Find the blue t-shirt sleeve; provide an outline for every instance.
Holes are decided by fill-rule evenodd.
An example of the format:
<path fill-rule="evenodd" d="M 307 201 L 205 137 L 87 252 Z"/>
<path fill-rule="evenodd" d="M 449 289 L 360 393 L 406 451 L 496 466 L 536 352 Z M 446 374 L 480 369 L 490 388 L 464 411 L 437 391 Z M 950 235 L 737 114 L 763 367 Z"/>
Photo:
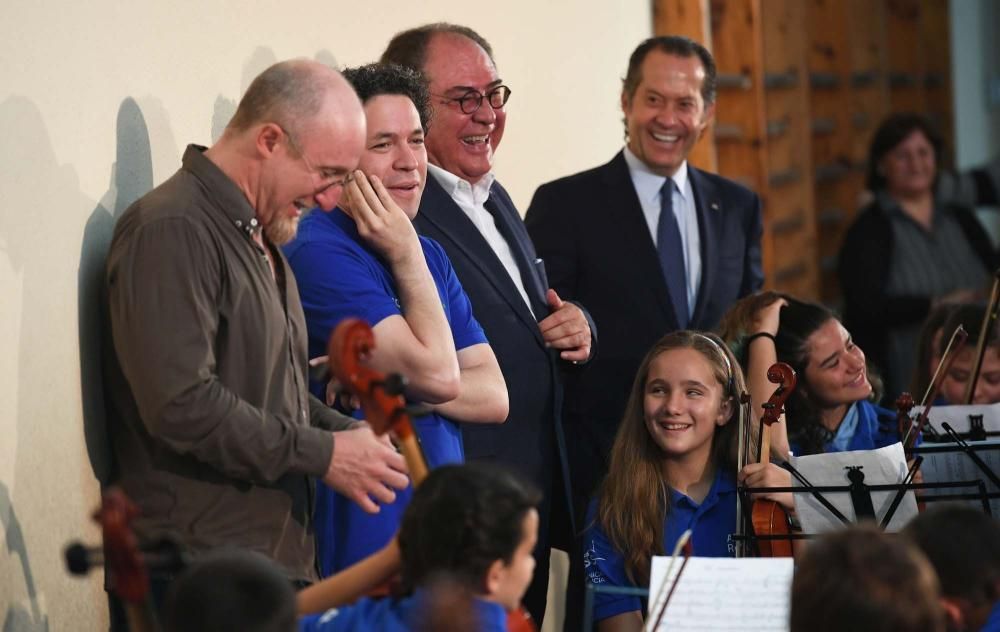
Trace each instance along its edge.
<path fill-rule="evenodd" d="M 325 352 L 325 346 L 333 328 L 346 317 L 360 317 L 374 326 L 387 317 L 401 313 L 397 299 L 387 290 L 377 269 L 377 261 L 345 235 L 339 235 L 340 239 L 330 239 L 306 243 L 297 249 L 290 259 L 296 278 L 308 328 L 311 357 Z"/>
<path fill-rule="evenodd" d="M 584 571 L 587 577 L 587 581 L 598 589 L 603 586 L 635 587 L 626 575 L 624 560 L 620 553 L 616 550 L 596 521 L 596 502 L 591 502 L 585 523 L 588 525 L 584 537 Z M 594 596 L 594 621 L 599 621 L 626 612 L 642 610 L 642 603 L 639 597 L 604 593 L 597 590 Z"/>
<path fill-rule="evenodd" d="M 451 263 L 442 247 L 432 239 L 421 237 L 422 244 L 428 265 L 446 304 L 446 310 L 456 349 L 460 350 L 474 345 L 488 342 L 483 329 L 474 316 L 471 302 L 455 273 Z"/>
<path fill-rule="evenodd" d="M 350 613 L 350 606 L 343 608 L 334 608 L 320 614 L 310 615 L 300 618 L 298 624 L 298 628 L 299 632 L 336 632 L 342 630 L 350 630 L 352 623 Z"/>

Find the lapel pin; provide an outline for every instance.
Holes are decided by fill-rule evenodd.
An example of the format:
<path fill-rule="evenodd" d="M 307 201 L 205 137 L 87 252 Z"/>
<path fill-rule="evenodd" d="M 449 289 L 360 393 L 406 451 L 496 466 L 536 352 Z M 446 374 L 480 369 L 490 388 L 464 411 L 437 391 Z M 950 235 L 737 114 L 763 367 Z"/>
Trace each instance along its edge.
<path fill-rule="evenodd" d="M 710 205 L 713 210 L 719 210 L 719 204 L 715 202 L 714 202 Z"/>

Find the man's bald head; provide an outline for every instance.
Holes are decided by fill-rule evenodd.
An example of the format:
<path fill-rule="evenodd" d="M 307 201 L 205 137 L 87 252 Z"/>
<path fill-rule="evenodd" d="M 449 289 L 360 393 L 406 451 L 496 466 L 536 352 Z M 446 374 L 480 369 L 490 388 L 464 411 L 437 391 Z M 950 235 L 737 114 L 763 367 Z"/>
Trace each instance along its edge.
<path fill-rule="evenodd" d="M 328 211 L 337 205 L 346 180 L 357 166 L 365 143 L 365 117 L 361 103 L 350 84 L 334 69 L 313 61 L 294 60 L 276 63 L 254 79 L 240 103 L 222 138 L 205 153 L 243 191 L 272 242 L 282 244 L 294 237 L 298 219 L 303 211 L 318 206 Z"/>
<path fill-rule="evenodd" d="M 280 62 L 269 67 L 254 79 L 241 100 L 227 130 L 242 132 L 259 123 L 274 122 L 290 127 L 293 133 L 317 116 L 324 107 L 341 105 L 350 110 L 360 107 L 356 95 L 348 82 L 335 70 L 318 62 L 299 59 Z"/>

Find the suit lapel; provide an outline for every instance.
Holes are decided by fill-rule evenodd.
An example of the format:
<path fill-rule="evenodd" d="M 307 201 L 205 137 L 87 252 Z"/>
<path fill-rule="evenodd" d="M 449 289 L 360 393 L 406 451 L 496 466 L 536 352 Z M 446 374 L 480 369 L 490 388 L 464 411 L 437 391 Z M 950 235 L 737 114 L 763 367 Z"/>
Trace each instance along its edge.
<path fill-rule="evenodd" d="M 717 269 L 718 249 L 713 247 L 720 243 L 717 233 L 721 224 L 722 203 L 715 188 L 702 172 L 688 164 L 689 177 L 694 195 L 700 238 L 700 252 L 702 265 L 700 286 L 697 293 L 695 309 L 691 321 L 694 328 L 703 319 L 708 299 L 711 295 Z"/>
<path fill-rule="evenodd" d="M 535 320 L 506 270 L 482 235 L 465 213 L 444 190 L 434 177 L 428 174 L 425 189 L 419 210 L 419 218 L 431 225 L 456 249 L 462 252 L 494 287 L 512 309 L 536 335 L 541 341 L 541 335 Z M 519 251 L 515 248 L 515 244 L 510 244 L 516 258 Z"/>
<path fill-rule="evenodd" d="M 660 267 L 659 255 L 652 237 L 626 163 L 621 151 L 604 168 L 607 198 L 605 208 L 611 209 L 617 225 L 614 230 L 620 231 L 626 248 L 623 252 L 635 257 L 638 269 L 636 277 L 643 286 L 649 288 L 668 321 L 676 326 L 677 320 L 663 273 Z"/>
<path fill-rule="evenodd" d="M 494 218 L 498 229 L 508 243 L 517 266 L 521 274 L 522 281 L 536 317 L 540 320 L 549 314 L 549 310 L 545 297 L 547 289 L 535 264 L 536 256 L 526 229 L 511 200 L 504 190 L 497 182 L 491 187 L 491 195 L 484 205 Z"/>

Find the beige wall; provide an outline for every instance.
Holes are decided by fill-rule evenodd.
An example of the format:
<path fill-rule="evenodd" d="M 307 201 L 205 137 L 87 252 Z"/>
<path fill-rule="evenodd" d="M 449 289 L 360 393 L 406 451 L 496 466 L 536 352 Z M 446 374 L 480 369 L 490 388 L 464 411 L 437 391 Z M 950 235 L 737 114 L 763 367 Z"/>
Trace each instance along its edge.
<path fill-rule="evenodd" d="M 259 1 L 69 2 L 6 0 L 0 5 L 0 347 L 0 608 L 3 630 L 99 630 L 106 619 L 99 577 L 87 582 L 68 578 L 61 565 L 61 547 L 74 537 L 97 543 L 99 535 L 86 518 L 98 499 L 97 477 L 106 464 L 100 426 L 102 419 L 95 319 L 102 255 L 117 213 L 176 169 L 187 142 L 207 144 L 224 124 L 250 79 L 273 61 L 294 56 L 315 57 L 352 65 L 374 60 L 392 33 L 422 22 L 445 20 L 467 24 L 482 32 L 494 45 L 502 78 L 514 89 L 497 172 L 523 211 L 539 183 L 607 160 L 621 143 L 617 91 L 628 53 L 651 29 L 649 3 L 635 1 L 509 0 L 503 3 L 391 2 L 383 0 L 280 3 Z"/>

